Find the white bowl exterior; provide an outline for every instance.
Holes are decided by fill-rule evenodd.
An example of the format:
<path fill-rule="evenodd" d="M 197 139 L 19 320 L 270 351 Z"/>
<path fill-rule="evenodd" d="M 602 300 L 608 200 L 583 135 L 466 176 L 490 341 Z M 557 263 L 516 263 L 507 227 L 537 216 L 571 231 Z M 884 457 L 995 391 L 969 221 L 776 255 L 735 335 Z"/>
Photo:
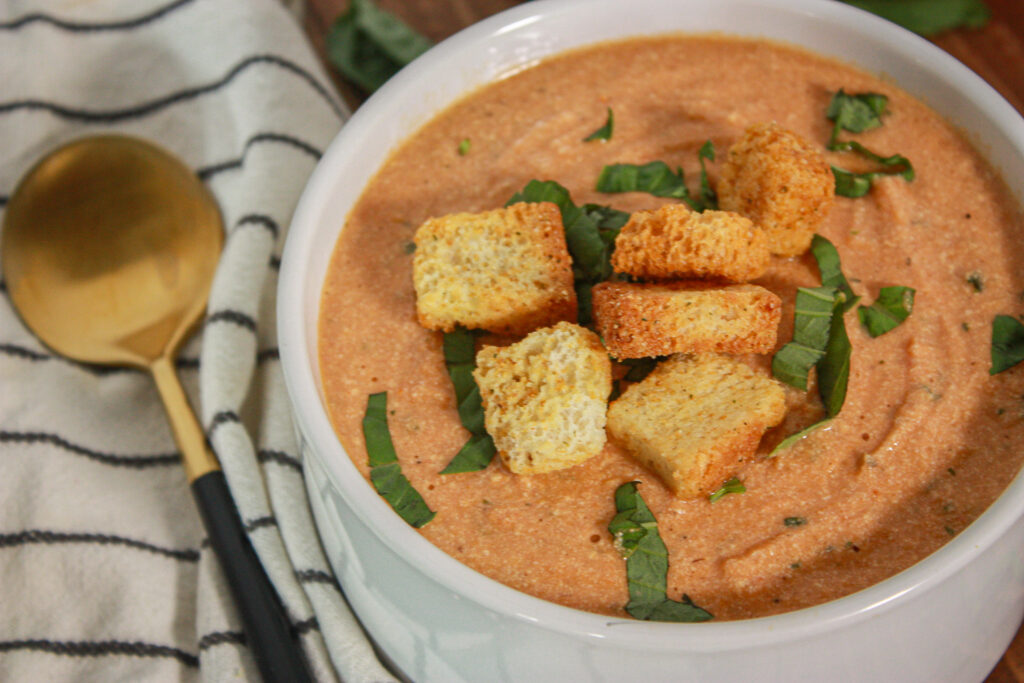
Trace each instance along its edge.
<path fill-rule="evenodd" d="M 299 202 L 283 256 L 277 307 L 281 358 L 301 437 L 312 506 L 330 561 L 359 617 L 384 651 L 415 680 L 599 680 L 642 676 L 651 680 L 840 680 L 917 680 L 980 680 L 1003 652 L 1024 613 L 1024 476 L 1018 476 L 1005 494 L 982 517 L 935 554 L 893 578 L 847 598 L 797 612 L 751 621 L 691 625 L 659 624 L 604 618 L 540 601 L 487 579 L 450 558 L 401 521 L 366 483 L 339 444 L 323 406 L 316 345 L 320 293 L 331 252 L 348 211 L 390 150 L 461 94 L 557 51 L 600 40 L 674 31 L 717 31 L 789 41 L 887 76 L 961 126 L 1007 179 L 1024 178 L 1024 120 L 989 87 L 946 53 L 884 21 L 831 0 L 630 0 L 537 0 L 462 31 L 405 69 L 366 102 L 329 147 Z M 1012 188 L 1024 204 L 1024 187 Z"/>

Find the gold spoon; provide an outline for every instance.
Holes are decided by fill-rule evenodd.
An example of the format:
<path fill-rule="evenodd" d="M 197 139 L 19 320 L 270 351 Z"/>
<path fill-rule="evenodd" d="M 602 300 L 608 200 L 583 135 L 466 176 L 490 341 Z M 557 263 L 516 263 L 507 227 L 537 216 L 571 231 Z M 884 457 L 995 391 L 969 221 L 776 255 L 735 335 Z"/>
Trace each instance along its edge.
<path fill-rule="evenodd" d="M 163 150 L 139 139 L 121 136 L 95 136 L 67 144 L 42 159 L 19 184 L 7 205 L 0 244 L 3 270 L 11 300 L 28 327 L 50 348 L 68 358 L 87 363 L 133 366 L 149 371 L 156 382 L 210 541 L 232 589 L 251 649 L 265 680 L 311 680 L 284 611 L 245 534 L 218 461 L 208 447 L 172 364 L 178 349 L 203 314 L 223 241 L 223 225 L 216 202 L 194 173 Z"/>

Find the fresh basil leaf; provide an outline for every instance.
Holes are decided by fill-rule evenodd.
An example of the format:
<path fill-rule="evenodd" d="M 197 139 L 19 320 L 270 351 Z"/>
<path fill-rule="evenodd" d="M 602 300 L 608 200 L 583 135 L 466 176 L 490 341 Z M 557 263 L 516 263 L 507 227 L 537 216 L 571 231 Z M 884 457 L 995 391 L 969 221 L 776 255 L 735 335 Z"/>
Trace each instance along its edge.
<path fill-rule="evenodd" d="M 852 151 L 865 158 L 886 168 L 882 170 L 863 173 L 857 175 L 871 179 L 887 175 L 899 175 L 909 182 L 915 180 L 915 172 L 911 163 L 906 157 L 896 154 L 889 156 L 881 156 L 871 151 L 856 141 L 842 141 L 828 147 L 833 151 Z"/>
<path fill-rule="evenodd" d="M 737 493 L 743 493 L 747 490 L 740 480 L 736 477 L 733 477 L 728 480 L 718 489 L 709 495 L 709 502 L 713 503 L 728 494 Z"/>
<path fill-rule="evenodd" d="M 856 174 L 837 167 L 833 165 L 831 168 L 835 181 L 835 191 L 837 195 L 849 198 L 858 198 L 864 196 L 870 191 L 872 183 L 872 178 L 871 174 Z"/>
<path fill-rule="evenodd" d="M 402 473 L 392 441 L 387 423 L 386 392 L 369 395 L 363 423 L 364 438 L 367 450 L 371 481 L 377 491 L 406 522 L 415 527 L 420 528 L 433 519 L 435 512 L 431 511 L 419 493 Z"/>
<path fill-rule="evenodd" d="M 605 166 L 599 176 L 596 189 L 601 192 L 611 193 L 634 192 L 644 192 L 660 197 L 690 200 L 689 192 L 685 185 L 682 170 L 673 171 L 664 161 L 654 161 L 641 165 L 622 163 Z"/>
<path fill-rule="evenodd" d="M 615 540 L 615 545 L 626 560 L 627 577 L 630 599 L 626 606 L 626 611 L 636 619 L 681 622 L 695 622 L 706 621 L 712 618 L 711 614 L 694 604 L 685 594 L 682 601 L 673 601 L 667 597 L 668 551 L 658 533 L 656 520 L 637 491 L 637 482 L 629 482 L 619 486 L 615 493 L 616 514 L 608 527 Z"/>
<path fill-rule="evenodd" d="M 465 138 L 461 140 L 458 146 L 457 151 L 460 156 L 465 156 L 470 152 L 471 148 L 471 141 L 469 138 Z"/>
<path fill-rule="evenodd" d="M 991 17 L 990 10 L 982 0 L 842 0 L 846 3 L 873 13 L 923 36 L 930 36 L 944 31 L 962 27 L 969 28 L 978 28 L 984 26 Z"/>
<path fill-rule="evenodd" d="M 783 521 L 785 526 L 790 527 L 796 527 L 805 525 L 807 522 L 806 518 L 798 516 L 793 516 L 789 517 L 785 517 Z"/>
<path fill-rule="evenodd" d="M 807 389 L 807 376 L 811 368 L 818 364 L 824 358 L 831 328 L 832 318 L 838 291 L 835 287 L 821 287 L 817 288 L 799 288 L 796 296 L 793 340 L 782 347 L 774 356 L 772 362 L 772 373 L 777 379 L 803 391 Z"/>
<path fill-rule="evenodd" d="M 913 307 L 915 291 L 913 288 L 902 286 L 881 287 L 877 299 L 869 306 L 859 306 L 858 311 L 859 319 L 872 337 L 877 337 L 893 329 L 903 322 L 911 313 Z"/>
<path fill-rule="evenodd" d="M 602 238 L 608 239 L 607 234 L 611 233 L 611 241 L 613 241 L 618 232 L 628 221 L 630 217 L 630 213 L 614 209 L 608 206 L 595 204 L 584 204 L 582 208 L 587 217 L 595 223 L 598 229 L 602 231 Z"/>
<path fill-rule="evenodd" d="M 830 326 L 829 336 L 824 355 L 816 364 L 819 395 L 824 405 L 826 414 L 829 418 L 838 415 L 845 400 L 849 376 L 852 348 L 846 332 L 843 313 L 844 297 L 841 293 L 837 293 Z"/>
<path fill-rule="evenodd" d="M 705 164 L 705 160 L 715 161 L 715 152 L 713 144 L 709 138 L 702 146 L 698 152 L 698 157 L 701 169 L 700 174 L 700 201 L 703 208 L 697 209 L 701 212 L 708 209 L 718 210 L 718 201 L 716 193 L 710 184 Z"/>
<path fill-rule="evenodd" d="M 456 404 L 461 423 L 472 435 L 441 473 L 448 474 L 476 471 L 487 467 L 496 451 L 493 441 L 486 432 L 484 422 L 484 412 L 480 392 L 472 373 L 475 368 L 475 332 L 461 328 L 443 335 L 443 350 L 446 366 L 455 392 Z"/>
<path fill-rule="evenodd" d="M 827 238 L 815 233 L 811 243 L 811 251 L 818 264 L 822 285 L 828 287 L 834 287 L 843 292 L 846 298 L 844 305 L 844 312 L 850 310 L 861 298 L 855 295 L 847 279 L 842 271 L 840 257 L 834 245 Z"/>
<path fill-rule="evenodd" d="M 829 145 L 830 150 L 837 141 L 838 135 L 841 130 L 858 133 L 882 126 L 881 116 L 886 112 L 888 97 L 875 93 L 866 93 L 851 95 L 841 89 L 833 95 L 826 112 L 826 117 L 834 123 Z"/>
<path fill-rule="evenodd" d="M 812 432 L 826 425 L 831 422 L 831 418 L 827 418 L 811 425 L 795 433 L 790 435 L 777 444 L 767 457 L 772 458 L 802 439 Z"/>
<path fill-rule="evenodd" d="M 993 375 L 1009 369 L 1024 360 L 1024 324 L 1012 316 L 1006 315 L 998 315 L 993 319 L 991 349 L 991 363 L 990 374 Z"/>
<path fill-rule="evenodd" d="M 430 48 L 432 43 L 392 14 L 380 9 L 370 0 L 352 0 L 349 9 L 335 20 L 325 38 L 325 49 L 328 60 L 348 79 L 369 93 L 376 90 L 402 67 Z"/>
<path fill-rule="evenodd" d="M 601 140 L 606 141 L 612 138 L 614 123 L 614 117 L 612 109 L 608 106 L 607 111 L 607 115 L 605 124 L 583 139 L 585 142 L 597 140 Z"/>

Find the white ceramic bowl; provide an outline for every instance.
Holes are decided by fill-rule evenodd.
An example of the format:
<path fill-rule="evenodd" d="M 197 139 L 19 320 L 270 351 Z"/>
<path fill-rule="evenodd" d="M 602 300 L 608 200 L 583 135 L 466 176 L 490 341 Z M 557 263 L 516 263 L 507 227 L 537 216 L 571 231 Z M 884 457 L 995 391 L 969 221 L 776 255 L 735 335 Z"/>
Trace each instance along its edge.
<path fill-rule="evenodd" d="M 898 575 L 846 598 L 788 614 L 739 622 L 672 624 L 615 619 L 565 608 L 522 594 L 476 573 L 438 550 L 398 517 L 364 480 L 339 444 L 323 406 L 316 349 L 319 298 L 329 256 L 348 211 L 389 150 L 461 94 L 551 53 L 597 41 L 649 33 L 716 31 L 788 41 L 886 75 L 961 126 L 1007 179 L 1024 178 L 1024 120 L 983 81 L 930 43 L 872 16 L 831 0 L 537 0 L 486 20 L 448 39 L 401 72 L 360 108 L 328 149 L 303 194 L 288 235 L 280 277 L 278 312 L 281 359 L 304 446 L 305 470 L 313 509 L 327 554 L 357 615 L 386 655 L 415 681 L 484 681 L 689 680 L 702 681 L 980 681 L 1003 654 L 1024 613 L 1024 477 L 1019 475 L 992 507 L 942 549 Z M 1018 180 L 1017 196 L 1024 204 L 1024 192 Z"/>

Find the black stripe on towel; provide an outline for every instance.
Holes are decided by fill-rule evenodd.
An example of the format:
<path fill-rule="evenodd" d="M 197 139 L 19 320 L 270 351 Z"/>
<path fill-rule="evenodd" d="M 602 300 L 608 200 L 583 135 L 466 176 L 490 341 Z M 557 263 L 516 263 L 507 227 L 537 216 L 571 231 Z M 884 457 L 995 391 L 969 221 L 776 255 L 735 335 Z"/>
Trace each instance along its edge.
<path fill-rule="evenodd" d="M 214 92 L 227 85 L 239 74 L 254 65 L 269 64 L 285 70 L 307 82 L 327 103 L 339 118 L 343 118 L 344 114 L 325 87 L 319 83 L 313 75 L 300 66 L 277 55 L 262 54 L 248 57 L 237 64 L 222 78 L 212 83 L 178 91 L 145 103 L 129 107 L 110 110 L 91 110 L 75 108 L 47 101 L 30 99 L 0 103 L 0 114 L 20 110 L 40 110 L 47 111 L 62 118 L 92 123 L 110 123 L 145 116 L 174 104 Z"/>
<path fill-rule="evenodd" d="M 260 463 L 268 463 L 273 462 L 293 469 L 300 473 L 302 472 L 302 465 L 299 459 L 284 452 L 275 450 L 265 449 L 260 449 L 257 454 L 257 458 Z"/>
<path fill-rule="evenodd" d="M 272 256 L 270 260 L 269 264 L 272 269 L 276 271 L 280 270 L 281 266 L 281 258 L 278 256 Z"/>
<path fill-rule="evenodd" d="M 32 362 L 43 362 L 57 360 L 98 376 L 127 373 L 141 373 L 142 371 L 136 368 L 125 366 L 108 366 L 83 363 L 45 352 L 14 344 L 6 343 L 0 343 L 0 354 Z"/>
<path fill-rule="evenodd" d="M 237 413 L 231 410 L 223 410 L 214 414 L 206 431 L 207 440 L 211 438 L 214 431 L 222 425 L 228 423 L 241 423 L 241 418 Z"/>
<path fill-rule="evenodd" d="M 42 639 L 0 641 L 0 652 L 8 652 L 18 650 L 30 650 L 75 657 L 115 656 L 158 657 L 173 658 L 192 668 L 199 668 L 199 656 L 174 647 L 136 641 L 54 641 Z"/>
<path fill-rule="evenodd" d="M 253 519 L 245 523 L 244 528 L 247 533 L 250 533 L 255 530 L 261 528 L 277 526 L 278 522 L 274 516 L 270 515 Z"/>
<path fill-rule="evenodd" d="M 205 324 L 224 322 L 232 323 L 255 333 L 257 328 L 257 324 L 255 319 L 249 315 L 243 312 L 231 309 L 223 309 L 208 315 L 206 319 Z"/>
<path fill-rule="evenodd" d="M 196 173 L 203 181 L 219 173 L 240 168 L 242 167 L 249 150 L 254 144 L 268 142 L 281 143 L 309 154 L 313 159 L 318 161 L 322 155 L 321 151 L 303 140 L 285 134 L 269 132 L 260 132 L 247 139 L 239 158 L 199 168 Z"/>
<path fill-rule="evenodd" d="M 223 644 L 233 644 L 245 646 L 248 642 L 243 631 L 218 631 L 208 633 L 204 635 L 199 639 L 198 646 L 199 651 L 203 651 L 215 646 Z"/>
<path fill-rule="evenodd" d="M 236 221 L 235 226 L 235 230 L 247 226 L 255 226 L 262 227 L 269 231 L 275 241 L 280 231 L 278 224 L 270 217 L 263 214 L 247 214 Z"/>
<path fill-rule="evenodd" d="M 32 544 L 59 544 L 80 543 L 106 545 L 119 545 L 149 552 L 174 559 L 189 562 L 199 562 L 199 551 L 194 549 L 178 549 L 161 547 L 146 542 L 120 536 L 105 534 L 77 532 L 62 532 L 34 529 L 16 532 L 0 534 L 0 548 Z"/>
<path fill-rule="evenodd" d="M 279 350 L 277 347 L 273 347 L 257 352 L 257 363 L 260 364 L 267 362 L 279 360 L 280 356 Z"/>
<path fill-rule="evenodd" d="M 24 443 L 29 444 L 42 443 L 49 444 L 107 465 L 126 467 L 139 469 L 156 466 L 168 466 L 177 465 L 181 459 L 179 453 L 158 454 L 150 455 L 119 455 L 97 451 L 71 442 L 56 434 L 44 432 L 26 432 L 0 431 L 0 443 Z"/>
<path fill-rule="evenodd" d="M 31 13 L 7 22 L 0 22 L 0 30 L 16 30 L 35 22 L 45 23 L 57 28 L 72 32 L 95 32 L 133 29 L 145 25 L 163 17 L 184 5 L 190 4 L 193 0 L 176 0 L 148 14 L 126 20 L 90 23 L 69 21 L 41 13 Z"/>
<path fill-rule="evenodd" d="M 319 624 L 315 616 L 311 618 L 292 624 L 292 630 L 295 634 L 302 635 L 311 631 L 319 631 L 320 629 Z"/>
<path fill-rule="evenodd" d="M 337 583 L 333 575 L 326 571 L 314 569 L 309 569 L 305 570 L 295 570 L 296 579 L 301 583 L 323 583 L 337 587 Z"/>

